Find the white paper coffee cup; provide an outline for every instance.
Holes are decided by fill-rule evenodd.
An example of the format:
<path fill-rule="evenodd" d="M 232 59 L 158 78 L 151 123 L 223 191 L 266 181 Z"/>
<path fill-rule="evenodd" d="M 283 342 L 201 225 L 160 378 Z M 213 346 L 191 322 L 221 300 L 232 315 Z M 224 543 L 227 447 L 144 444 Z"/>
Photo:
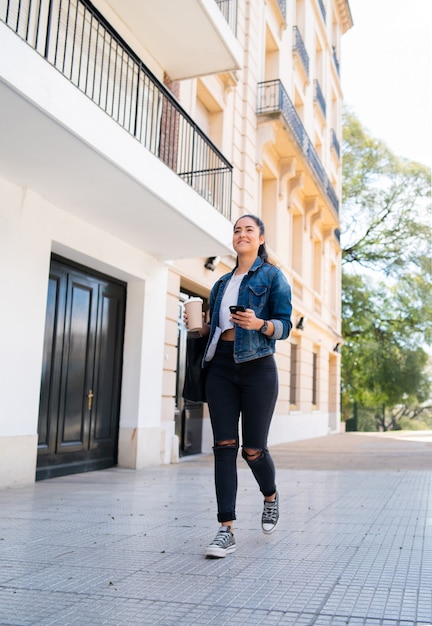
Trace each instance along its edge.
<path fill-rule="evenodd" d="M 184 304 L 187 316 L 188 326 L 188 330 L 192 331 L 196 331 L 201 330 L 203 323 L 202 314 L 202 310 L 203 300 L 198 297 L 193 297 L 186 300 Z"/>

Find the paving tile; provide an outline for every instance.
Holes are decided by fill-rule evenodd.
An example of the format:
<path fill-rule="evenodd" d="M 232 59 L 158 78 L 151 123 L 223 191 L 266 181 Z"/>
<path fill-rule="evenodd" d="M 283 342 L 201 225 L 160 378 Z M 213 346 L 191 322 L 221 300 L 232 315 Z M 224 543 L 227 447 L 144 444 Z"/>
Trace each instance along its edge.
<path fill-rule="evenodd" d="M 267 538 L 260 530 L 262 498 L 247 467 L 239 465 L 238 519 L 235 531 L 237 551 L 225 559 L 205 560 L 203 551 L 217 529 L 211 460 L 203 457 L 170 466 L 134 471 L 119 468 L 48 480 L 15 490 L 0 490 L 0 626 L 54 625 L 117 626 L 210 626 L 432 626 L 432 470 L 374 470 L 278 469 L 278 486 L 281 496 L 281 519 L 276 532 Z M 379 443 L 372 437 L 374 451 L 379 451 Z"/>

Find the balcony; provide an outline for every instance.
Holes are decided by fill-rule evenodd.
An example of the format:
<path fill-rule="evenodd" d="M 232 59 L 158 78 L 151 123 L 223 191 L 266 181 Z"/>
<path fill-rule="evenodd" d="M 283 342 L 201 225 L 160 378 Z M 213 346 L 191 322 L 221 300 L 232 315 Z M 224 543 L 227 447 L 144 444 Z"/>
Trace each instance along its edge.
<path fill-rule="evenodd" d="M 293 28 L 294 45 L 293 43 L 293 52 L 296 53 L 301 62 L 302 66 L 307 77 L 309 77 L 309 56 L 306 50 L 304 42 L 299 29 L 296 25 Z"/>
<path fill-rule="evenodd" d="M 320 85 L 319 81 L 315 79 L 314 82 L 314 102 L 316 102 L 319 106 L 321 112 L 324 118 L 326 117 L 326 102 Z"/>
<path fill-rule="evenodd" d="M 279 7 L 281 14 L 283 17 L 286 22 L 286 12 L 287 14 L 286 5 L 286 0 L 277 0 L 277 3 Z"/>
<path fill-rule="evenodd" d="M 184 0 L 180 1 L 166 0 L 106 0 L 107 2 L 145 49 L 149 50 L 151 54 L 163 68 L 172 80 L 178 80 L 235 70 L 242 68 L 243 52 L 235 36 L 236 21 L 227 23 L 231 20 L 236 20 L 236 8 L 237 0 Z"/>
<path fill-rule="evenodd" d="M 337 74 L 340 75 L 340 65 L 336 50 L 336 49 L 333 45 L 332 50 L 332 56 L 336 70 Z"/>
<path fill-rule="evenodd" d="M 235 36 L 237 34 L 237 26 L 238 4 L 238 0 L 216 0 L 216 4 L 218 5 L 219 9 L 230 27 Z"/>
<path fill-rule="evenodd" d="M 335 129 L 331 129 L 331 146 L 335 153 L 338 159 L 339 161 L 340 159 L 340 145 L 336 135 Z"/>
<path fill-rule="evenodd" d="M 282 116 L 287 127 L 288 132 L 297 145 L 297 148 L 303 155 L 305 162 L 316 178 L 321 189 L 327 196 L 336 212 L 339 213 L 339 201 L 331 183 L 326 173 L 319 157 L 306 131 L 300 118 L 283 85 L 280 80 L 273 80 L 258 84 L 258 98 L 257 115 Z"/>
<path fill-rule="evenodd" d="M 3 116 L 0 129 L 2 136 L 1 160 L 2 170 L 54 201 L 70 203 L 74 195 L 74 212 L 77 205 L 85 216 L 95 213 L 97 202 L 101 205 L 97 222 L 106 222 L 101 198 L 106 194 L 105 206 L 109 206 L 120 193 L 119 189 L 108 191 L 123 166 L 126 179 L 121 176 L 125 191 L 130 187 L 131 171 L 136 170 L 136 178 L 150 186 L 139 202 L 148 197 L 151 185 L 160 177 L 166 178 L 163 191 L 155 188 L 151 194 L 151 204 L 159 207 L 160 217 L 166 211 L 171 227 L 179 220 L 178 227 L 170 246 L 168 237 L 156 244 L 158 238 L 147 235 L 149 248 L 155 257 L 170 258 L 184 254 L 178 241 L 185 224 L 179 215 L 175 216 L 167 209 L 170 201 L 175 207 L 175 197 L 162 201 L 161 196 L 177 188 L 179 194 L 187 196 L 180 179 L 186 183 L 217 210 L 226 222 L 231 216 L 231 192 L 232 166 L 162 85 L 89 2 L 72 0 L 60 3 L 29 0 L 18 5 L 14 3 L 0 3 L 0 20 L 6 23 L 11 31 L 2 26 L 3 48 L 9 52 L 2 56 L 0 67 L 0 94 L 5 112 L 9 110 L 12 117 Z M 53 176 L 50 167 L 55 171 L 74 153 L 77 179 L 73 177 L 73 166 L 67 161 L 70 171 L 64 171 L 64 188 L 60 189 L 60 176 Z M 94 173 L 101 171 L 100 187 L 89 172 L 79 171 L 86 161 L 94 164 Z M 189 245 L 190 257 L 209 253 L 209 240 L 206 250 L 195 250 Z M 122 149 L 112 153 L 115 136 L 122 145 Z M 205 237 L 202 224 L 196 233 L 203 245 Z M 103 137 L 102 128 L 112 135 L 112 145 Z M 177 178 L 169 186 L 169 169 Z M 149 170 L 157 170 L 158 174 L 149 180 Z M 149 153 L 157 158 L 159 165 L 149 160 Z M 59 108 L 55 115 L 49 108 L 54 105 Z M 83 182 L 87 177 L 88 187 L 85 194 Z M 92 203 L 88 211 L 83 210 L 86 203 Z M 188 205 L 196 205 L 196 199 L 190 199 Z M 89 119 L 98 120 L 89 128 Z M 166 221 L 160 220 L 160 227 L 166 227 Z M 24 47 L 17 35 L 29 45 Z M 94 137 L 93 151 L 88 148 Z M 94 198 L 96 186 L 100 195 Z M 71 122 L 65 121 L 69 111 Z M 215 254 L 214 240 L 210 246 Z M 225 230 L 224 221 L 218 224 Z M 81 145 L 77 151 L 77 137 Z M 126 203 L 119 199 L 119 207 Z M 95 113 L 94 104 L 101 112 Z M 83 186 L 79 198 L 80 182 Z M 136 154 L 132 164 L 130 157 Z M 141 161 L 142 169 L 136 168 Z"/>
<path fill-rule="evenodd" d="M 323 20 L 326 22 L 326 11 L 323 0 L 318 0 L 318 2 Z"/>

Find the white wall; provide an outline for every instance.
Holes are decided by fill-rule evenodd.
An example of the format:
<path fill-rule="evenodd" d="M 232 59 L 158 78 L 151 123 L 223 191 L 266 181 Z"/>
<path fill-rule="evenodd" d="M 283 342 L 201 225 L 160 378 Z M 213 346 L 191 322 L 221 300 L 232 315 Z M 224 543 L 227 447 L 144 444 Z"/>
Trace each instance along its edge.
<path fill-rule="evenodd" d="M 315 438 L 326 436 L 331 432 L 339 432 L 339 426 L 336 430 L 331 431 L 329 424 L 331 418 L 327 412 L 315 411 L 309 413 L 293 411 L 289 414 L 283 415 L 282 414 L 274 415 L 270 429 L 268 442 L 269 446 L 302 440 L 304 439 Z"/>
<path fill-rule="evenodd" d="M 49 268 L 49 241 L 43 234 L 43 229 L 32 213 L 29 206 L 29 194 L 15 187 L 3 184 L 1 188 L 2 206 L 0 216 L 0 291 L 2 295 L 0 334 L 0 343 L 2 347 L 0 355 L 1 436 L 9 436 L 34 434 L 40 386 L 41 368 L 41 357 L 43 342 L 48 272 Z"/>
<path fill-rule="evenodd" d="M 167 267 L 136 249 L 47 202 L 33 191 L 20 188 L 0 178 L 0 292 L 3 296 L 0 311 L 0 476 L 0 485 L 33 483 L 35 474 L 38 417 L 47 291 L 51 253 L 56 252 L 72 260 L 127 282 L 128 286 L 120 431 L 119 463 L 129 467 L 141 467 L 148 464 L 159 464 L 161 456 L 161 400 L 167 278 Z M 11 470 L 10 450 L 20 462 Z"/>

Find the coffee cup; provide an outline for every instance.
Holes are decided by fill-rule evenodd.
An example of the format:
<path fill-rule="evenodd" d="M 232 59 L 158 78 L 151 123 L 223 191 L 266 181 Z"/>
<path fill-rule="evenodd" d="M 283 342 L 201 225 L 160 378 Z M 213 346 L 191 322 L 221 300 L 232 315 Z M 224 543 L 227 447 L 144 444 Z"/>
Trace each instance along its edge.
<path fill-rule="evenodd" d="M 191 297 L 184 303 L 186 314 L 187 314 L 188 328 L 189 331 L 197 331 L 201 330 L 203 324 L 202 311 L 203 300 L 198 297 Z"/>

